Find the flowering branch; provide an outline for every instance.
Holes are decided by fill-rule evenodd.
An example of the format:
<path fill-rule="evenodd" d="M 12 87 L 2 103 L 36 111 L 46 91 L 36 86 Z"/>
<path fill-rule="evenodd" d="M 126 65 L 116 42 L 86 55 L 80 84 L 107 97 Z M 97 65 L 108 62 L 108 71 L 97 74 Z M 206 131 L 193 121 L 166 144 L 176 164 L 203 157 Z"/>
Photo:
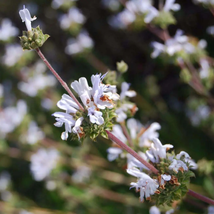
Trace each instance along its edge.
<path fill-rule="evenodd" d="M 58 74 L 50 64 L 43 54 L 39 48 L 37 48 L 35 49 L 37 53 L 40 57 L 50 70 L 57 79 L 68 93 L 77 104 L 82 111 L 84 111 L 84 108 L 83 107 L 76 98 L 67 85 Z"/>
<path fill-rule="evenodd" d="M 109 138 L 116 143 L 122 148 L 125 150 L 138 160 L 149 169 L 153 172 L 153 173 L 158 174 L 159 171 L 152 165 L 146 161 L 141 157 L 133 150 L 128 146 L 121 141 L 110 132 L 106 130 L 106 134 L 107 133 Z"/>
<path fill-rule="evenodd" d="M 200 195 L 200 194 L 195 192 L 191 190 L 189 190 L 187 194 L 192 196 L 196 198 L 209 204 L 210 204 L 214 205 L 214 200 L 211 199 L 202 195 Z"/>

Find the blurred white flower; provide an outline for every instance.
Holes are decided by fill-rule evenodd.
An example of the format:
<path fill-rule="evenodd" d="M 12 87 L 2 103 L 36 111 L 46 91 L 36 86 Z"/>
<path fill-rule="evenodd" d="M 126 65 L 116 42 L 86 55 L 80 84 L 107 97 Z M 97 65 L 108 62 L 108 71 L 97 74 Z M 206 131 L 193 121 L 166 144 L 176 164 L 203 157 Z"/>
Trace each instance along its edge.
<path fill-rule="evenodd" d="M 82 183 L 86 181 L 90 178 L 91 174 L 91 169 L 87 166 L 79 166 L 76 170 L 72 175 L 72 177 L 71 175 L 73 181 L 77 183 Z"/>
<path fill-rule="evenodd" d="M 151 197 L 149 196 L 155 194 L 156 191 L 159 186 L 156 180 L 152 179 L 150 176 L 143 172 L 142 172 L 136 168 L 132 168 L 134 169 L 127 169 L 127 173 L 138 178 L 137 182 L 131 182 L 131 188 L 135 188 L 137 190 L 135 191 L 140 191 L 140 200 L 143 201 L 144 201 L 144 196 L 147 199 Z"/>
<path fill-rule="evenodd" d="M 212 205 L 208 206 L 208 214 L 213 214 L 214 212 L 214 206 L 210 206 Z"/>
<path fill-rule="evenodd" d="M 209 62 L 205 59 L 200 59 L 199 63 L 201 67 L 199 71 L 199 74 L 200 78 L 205 79 L 203 78 L 208 78 L 210 74 L 210 67 Z"/>
<path fill-rule="evenodd" d="M 16 107 L 7 107 L 3 109 L 0 112 L 0 136 L 4 137 L 7 134 L 13 131 L 22 121 L 24 117 L 27 112 L 27 107 L 26 103 L 22 100 L 19 100 Z"/>
<path fill-rule="evenodd" d="M 189 42 L 189 38 L 187 36 L 183 35 L 183 31 L 178 29 L 174 37 L 167 40 L 166 40 L 165 44 L 160 43 L 156 42 L 152 42 L 151 44 L 154 49 L 151 55 L 152 58 L 155 58 L 161 54 L 162 52 L 172 56 L 178 52 L 183 51 L 190 54 L 195 52 L 195 47 Z M 203 40 L 201 44 L 199 42 L 199 48 L 201 48 L 201 45 L 204 47 L 204 43 Z"/>
<path fill-rule="evenodd" d="M 69 2 L 74 2 L 78 0 L 52 0 L 52 5 L 51 3 L 52 8 L 57 9 L 63 5 L 64 4 L 68 3 Z"/>
<path fill-rule="evenodd" d="M 91 39 L 86 31 L 82 31 L 77 37 L 76 39 L 72 38 L 73 39 L 69 39 L 67 45 L 65 49 L 65 52 L 70 55 L 75 54 L 81 53 L 82 52 L 86 49 L 89 49 L 93 47 L 94 43 L 92 39 Z"/>
<path fill-rule="evenodd" d="M 69 9 L 68 14 L 65 14 L 61 16 L 59 22 L 60 20 L 60 25 L 62 29 L 67 29 L 74 23 L 83 24 L 85 22 L 85 18 L 83 14 L 82 14 L 78 8 L 74 7 L 73 7 Z"/>
<path fill-rule="evenodd" d="M 19 14 L 22 20 L 22 22 L 25 22 L 27 30 L 30 31 L 32 30 L 31 23 L 32 21 L 36 20 L 36 19 L 35 15 L 32 19 L 31 16 L 31 15 L 28 9 L 23 6 L 23 9 L 19 11 Z"/>
<path fill-rule="evenodd" d="M 45 186 L 47 190 L 51 191 L 55 190 L 57 185 L 55 181 L 51 180 L 47 180 L 49 181 L 46 181 Z"/>
<path fill-rule="evenodd" d="M 187 113 L 186 113 L 190 120 L 192 124 L 192 125 L 196 126 L 200 125 L 201 121 L 202 121 L 209 117 L 209 116 L 211 112 L 210 108 L 208 107 L 210 106 L 203 105 L 199 105 L 196 110 L 192 111 L 194 110 L 188 110 Z"/>
<path fill-rule="evenodd" d="M 109 21 L 108 21 L 111 26 L 115 28 L 119 28 L 122 29 L 126 28 L 128 25 L 134 22 L 136 18 L 135 14 L 130 11 L 126 9 L 124 10 L 123 11 L 119 13 L 115 16 L 110 17 Z"/>
<path fill-rule="evenodd" d="M 9 38 L 17 36 L 19 32 L 18 28 L 14 27 L 12 24 L 11 20 L 6 18 L 2 20 L 0 27 L 0 40 L 5 41 L 7 41 Z"/>
<path fill-rule="evenodd" d="M 107 8 L 113 11 L 114 11 L 118 10 L 120 6 L 120 2 L 117 0 L 102 0 L 102 4 Z"/>
<path fill-rule="evenodd" d="M 33 176 L 36 181 L 40 181 L 46 178 L 56 166 L 59 158 L 59 155 L 57 150 L 52 148 L 53 149 L 40 149 L 35 153 L 31 156 L 31 160 L 30 169 Z"/>
<path fill-rule="evenodd" d="M 6 50 L 6 52 L 4 56 L 2 58 L 2 63 L 9 67 L 15 65 L 23 55 L 24 53 L 23 49 L 22 48 L 19 44 L 10 44 L 5 46 Z"/>
<path fill-rule="evenodd" d="M 22 136 L 21 135 L 22 140 L 23 140 L 29 144 L 31 144 L 31 145 L 36 143 L 44 138 L 45 136 L 44 132 L 38 127 L 36 122 L 35 121 L 31 121 L 28 128 L 27 133 Z"/>
<path fill-rule="evenodd" d="M 213 35 L 214 35 L 214 26 L 209 26 L 211 27 L 208 27 L 206 31 L 207 31 L 208 34 Z"/>
<path fill-rule="evenodd" d="M 154 206 L 152 206 L 151 208 L 150 206 L 149 213 L 150 214 L 161 214 L 161 213 L 158 207 Z"/>
<path fill-rule="evenodd" d="M 22 69 L 21 73 L 25 80 L 18 83 L 18 88 L 23 92 L 29 96 L 34 97 L 37 95 L 39 90 L 42 90 L 46 88 L 46 87 L 50 87 L 55 86 L 57 82 L 56 78 L 53 77 L 53 75 L 49 75 L 44 73 L 46 71 L 46 67 L 43 65 L 45 64 L 40 61 L 39 61 L 31 68 L 26 68 Z M 33 70 L 33 72 L 30 71 Z"/>

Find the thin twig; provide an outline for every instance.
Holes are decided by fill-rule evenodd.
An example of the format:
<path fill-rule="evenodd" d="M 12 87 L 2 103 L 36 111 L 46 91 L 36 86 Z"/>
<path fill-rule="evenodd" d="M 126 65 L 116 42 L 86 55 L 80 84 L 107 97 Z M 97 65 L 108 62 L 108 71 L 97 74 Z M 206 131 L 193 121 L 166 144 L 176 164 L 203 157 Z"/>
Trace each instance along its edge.
<path fill-rule="evenodd" d="M 67 86 L 66 81 L 65 83 L 62 79 L 50 64 L 43 54 L 39 48 L 35 49 L 37 53 L 40 57 L 50 70 L 57 79 L 68 93 L 77 104 L 82 111 L 84 111 L 84 108 L 83 107 L 79 102 L 71 91 L 69 87 Z"/>
<path fill-rule="evenodd" d="M 125 150 L 138 160 L 145 166 L 153 172 L 153 173 L 158 174 L 159 171 L 152 165 L 146 161 L 138 154 L 128 146 L 121 141 L 110 132 L 106 130 L 106 134 L 107 133 L 109 138 L 116 143 L 123 149 Z"/>

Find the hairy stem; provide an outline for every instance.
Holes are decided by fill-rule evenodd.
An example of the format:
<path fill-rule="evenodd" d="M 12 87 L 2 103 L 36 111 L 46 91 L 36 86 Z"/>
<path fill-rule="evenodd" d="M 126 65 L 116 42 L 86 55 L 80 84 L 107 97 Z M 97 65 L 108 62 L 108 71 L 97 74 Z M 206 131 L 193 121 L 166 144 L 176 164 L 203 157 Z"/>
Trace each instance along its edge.
<path fill-rule="evenodd" d="M 66 81 L 65 83 L 62 79 L 50 64 L 43 54 L 39 48 L 35 49 L 37 53 L 40 57 L 50 70 L 57 79 L 68 93 L 77 104 L 82 111 L 84 111 L 84 108 L 83 107 L 79 102 L 71 91 L 69 87 L 67 86 Z"/>
<path fill-rule="evenodd" d="M 116 143 L 123 149 L 125 150 L 138 160 L 145 166 L 153 172 L 153 173 L 158 174 L 159 171 L 152 165 L 146 161 L 133 150 L 128 146 L 121 141 L 110 132 L 106 130 L 106 134 L 107 133 L 109 138 Z"/>
<path fill-rule="evenodd" d="M 202 195 L 200 195 L 200 194 L 195 192 L 191 190 L 189 190 L 187 194 L 192 196 L 196 198 L 209 204 L 210 204 L 214 205 L 214 200 L 211 199 Z"/>

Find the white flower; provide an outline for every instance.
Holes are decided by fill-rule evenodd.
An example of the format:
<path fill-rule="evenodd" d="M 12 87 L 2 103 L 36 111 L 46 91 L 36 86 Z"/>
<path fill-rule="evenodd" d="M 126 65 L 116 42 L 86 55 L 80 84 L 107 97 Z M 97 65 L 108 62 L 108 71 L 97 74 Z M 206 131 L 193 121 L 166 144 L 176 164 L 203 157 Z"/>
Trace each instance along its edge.
<path fill-rule="evenodd" d="M 180 10 L 180 5 L 176 3 L 175 2 L 174 4 L 175 0 L 166 0 L 163 10 L 166 11 L 170 11 L 171 10 L 176 11 Z"/>
<path fill-rule="evenodd" d="M 183 161 L 179 160 L 173 159 L 172 163 L 170 164 L 169 169 L 174 171 L 174 172 L 178 173 L 178 170 L 181 169 L 185 171 L 188 171 L 188 167 L 187 166 Z"/>
<path fill-rule="evenodd" d="M 161 177 L 160 185 L 164 185 L 166 181 L 170 181 L 171 179 L 171 175 L 162 174 Z"/>
<path fill-rule="evenodd" d="M 214 212 L 214 206 L 208 206 L 208 214 L 213 214 Z"/>
<path fill-rule="evenodd" d="M 150 197 L 150 195 L 153 195 L 156 191 L 159 186 L 156 180 L 153 179 L 148 175 L 135 168 L 131 169 L 127 169 L 127 173 L 132 174 L 130 175 L 134 176 L 138 178 L 138 181 L 136 182 L 131 182 L 131 188 L 135 187 L 137 192 L 139 189 L 140 191 L 140 200 L 143 201 L 145 196 L 146 199 Z"/>
<path fill-rule="evenodd" d="M 188 112 L 187 110 L 187 115 L 189 118 L 191 122 L 194 126 L 198 126 L 201 122 L 202 121 L 209 117 L 211 110 L 208 106 L 202 104 L 200 105 L 199 105 L 195 111 L 189 110 Z"/>
<path fill-rule="evenodd" d="M 161 213 L 158 207 L 154 206 L 152 206 L 151 208 L 150 206 L 149 213 L 150 214 L 161 214 Z"/>
<path fill-rule="evenodd" d="M 152 46 L 154 49 L 153 53 L 151 55 L 152 58 L 155 58 L 161 54 L 162 52 L 172 56 L 176 53 L 182 51 L 189 53 L 189 54 L 194 53 L 195 49 L 195 47 L 189 42 L 189 38 L 187 36 L 183 35 L 183 31 L 178 29 L 174 37 L 167 40 L 166 40 L 165 44 L 163 44 L 156 42 L 152 42 Z"/>
<path fill-rule="evenodd" d="M 201 68 L 199 71 L 199 74 L 200 78 L 205 79 L 203 78 L 208 78 L 210 74 L 210 67 L 209 62 L 205 59 L 200 59 L 200 63 L 199 61 Z"/>
<path fill-rule="evenodd" d="M 74 134 L 75 132 L 77 134 L 79 139 L 81 138 L 81 137 L 84 133 L 82 128 L 81 127 L 82 122 L 84 118 L 83 117 L 79 117 L 81 118 L 77 119 L 77 121 L 76 121 L 74 126 L 72 130 Z"/>
<path fill-rule="evenodd" d="M 209 26 L 211 27 L 208 27 L 206 31 L 207 31 L 208 34 L 213 35 L 214 35 L 214 26 Z"/>
<path fill-rule="evenodd" d="M 160 159 L 162 159 L 166 158 L 166 152 L 167 148 L 173 148 L 173 146 L 169 144 L 163 145 L 161 143 L 159 139 L 155 138 L 154 137 L 152 145 L 151 146 L 150 150 L 146 152 L 146 154 L 150 160 L 154 163 L 159 163 Z"/>
<path fill-rule="evenodd" d="M 44 132 L 38 127 L 36 122 L 35 121 L 31 121 L 28 128 L 27 133 L 21 137 L 25 141 L 29 144 L 31 144 L 31 145 L 36 143 L 41 140 L 45 137 Z"/>
<path fill-rule="evenodd" d="M 132 97 L 136 96 L 136 92 L 132 90 L 128 90 L 130 86 L 131 85 L 126 82 L 123 82 L 121 85 L 121 86 L 120 100 L 123 100 L 126 96 L 131 97 Z"/>
<path fill-rule="evenodd" d="M 55 113 L 51 115 L 55 117 L 57 118 L 55 118 L 57 122 L 53 124 L 57 127 L 62 127 L 64 123 L 65 127 L 65 132 L 62 132 L 61 137 L 62 140 L 67 140 L 68 136 L 69 135 L 67 134 L 72 132 L 72 128 L 75 124 L 76 121 L 74 120 L 73 116 L 70 115 L 66 113 L 62 112 L 55 112 Z"/>
<path fill-rule="evenodd" d="M 29 11 L 29 10 L 23 6 L 23 9 L 19 11 L 19 14 L 22 20 L 22 22 L 25 22 L 27 30 L 30 31 L 32 30 L 31 23 L 31 22 L 35 20 L 36 19 L 35 15 L 32 19 Z"/>
<path fill-rule="evenodd" d="M 62 15 L 59 21 L 60 21 L 60 25 L 62 29 L 67 29 L 74 23 L 83 24 L 85 22 L 85 18 L 83 14 L 82 14 L 78 8 L 74 7 L 73 7 L 69 9 L 68 14 L 66 14 Z"/>
<path fill-rule="evenodd" d="M 91 174 L 91 169 L 87 166 L 81 166 L 79 167 L 78 167 L 76 171 L 71 175 L 73 176 L 71 176 L 73 181 L 77 183 L 83 183 L 83 182 L 88 180 L 90 178 Z"/>
<path fill-rule="evenodd" d="M 30 169 L 33 176 L 36 181 L 40 181 L 46 178 L 56 166 L 59 155 L 57 150 L 53 149 L 39 149 L 36 153 L 31 156 L 31 160 Z"/>
<path fill-rule="evenodd" d="M 13 131 L 22 121 L 27 112 L 27 107 L 26 103 L 23 100 L 19 100 L 16 107 L 8 107 L 0 111 L 0 136 L 3 137 L 7 134 Z"/>
<path fill-rule="evenodd" d="M 77 37 L 77 38 L 74 39 L 74 38 L 68 40 L 67 45 L 65 49 L 65 52 L 70 55 L 77 54 L 82 52 L 86 49 L 89 49 L 93 47 L 94 43 L 92 39 L 91 39 L 89 35 L 86 31 L 82 31 Z"/>
<path fill-rule="evenodd" d="M 11 21 L 9 21 L 11 20 L 6 18 L 2 20 L 0 28 L 0 40 L 5 41 L 6 41 L 11 37 L 17 36 L 19 32 L 19 30 L 15 27 L 13 26 Z"/>
<path fill-rule="evenodd" d="M 159 130 L 161 128 L 160 124 L 156 122 L 155 122 L 151 124 L 143 133 L 140 137 L 140 139 L 139 146 L 141 147 L 150 146 L 151 144 L 151 142 L 150 141 L 155 138 L 158 138 L 159 137 L 159 133 L 156 131 Z"/>
<path fill-rule="evenodd" d="M 193 170 L 197 169 L 198 166 L 197 165 L 194 160 L 192 160 L 188 153 L 187 153 L 183 151 L 180 152 L 180 153 L 175 156 L 177 157 L 175 158 L 180 159 L 184 156 L 183 161 L 184 159 L 184 162 L 189 164 L 189 168 L 191 169 L 195 169 Z"/>
<path fill-rule="evenodd" d="M 130 154 L 129 153 L 125 156 L 127 156 L 127 168 L 129 169 L 133 169 L 131 168 L 136 167 L 140 169 L 140 170 L 144 169 L 149 170 L 147 167 L 134 157 Z M 148 162 L 148 159 L 145 153 L 141 152 L 138 152 L 138 155 L 146 161 Z"/>
<path fill-rule="evenodd" d="M 124 10 L 115 16 L 114 16 L 109 19 L 109 23 L 112 27 L 117 28 L 123 29 L 127 27 L 127 26 L 135 21 L 136 17 L 134 13 L 126 9 Z"/>
<path fill-rule="evenodd" d="M 10 67 L 16 64 L 20 59 L 23 55 L 24 54 L 23 50 L 21 46 L 17 44 L 10 44 L 5 46 L 6 50 L 6 52 L 4 56 L 2 58 L 2 63 L 5 64 L 5 65 Z"/>
<path fill-rule="evenodd" d="M 119 156 L 123 151 L 121 148 L 115 147 L 111 147 L 107 149 L 108 155 L 107 157 L 109 161 L 112 161 L 118 158 Z"/>
<path fill-rule="evenodd" d="M 78 1 L 76 0 L 53 0 L 51 5 L 54 9 L 58 9 L 60 7 L 64 4 L 71 2 Z"/>

